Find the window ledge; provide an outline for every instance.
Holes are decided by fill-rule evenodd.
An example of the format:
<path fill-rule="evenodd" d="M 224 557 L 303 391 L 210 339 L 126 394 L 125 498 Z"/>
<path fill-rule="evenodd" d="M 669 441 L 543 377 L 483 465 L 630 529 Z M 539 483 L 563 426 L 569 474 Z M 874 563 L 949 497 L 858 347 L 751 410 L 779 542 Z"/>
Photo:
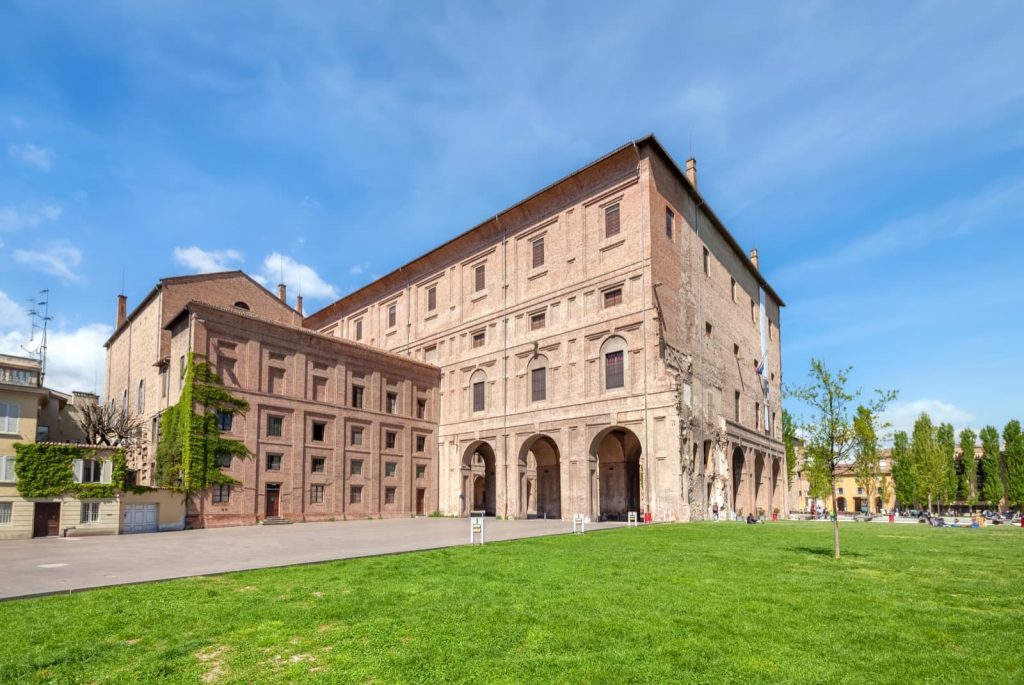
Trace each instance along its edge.
<path fill-rule="evenodd" d="M 547 275 L 548 271 L 547 269 L 543 269 L 539 271 L 528 276 L 528 280 L 534 280 L 543 277 Z"/>
<path fill-rule="evenodd" d="M 484 299 L 488 296 L 488 292 L 485 288 L 484 290 L 476 292 L 470 297 L 470 302 L 475 302 Z"/>
<path fill-rule="evenodd" d="M 438 315 L 436 311 L 433 311 L 433 312 L 429 314 L 424 317 L 424 321 L 429 321 L 437 318 Z"/>
<path fill-rule="evenodd" d="M 599 251 L 603 252 L 611 250 L 617 248 L 625 243 L 625 237 L 616 236 L 603 243 L 599 249 Z"/>

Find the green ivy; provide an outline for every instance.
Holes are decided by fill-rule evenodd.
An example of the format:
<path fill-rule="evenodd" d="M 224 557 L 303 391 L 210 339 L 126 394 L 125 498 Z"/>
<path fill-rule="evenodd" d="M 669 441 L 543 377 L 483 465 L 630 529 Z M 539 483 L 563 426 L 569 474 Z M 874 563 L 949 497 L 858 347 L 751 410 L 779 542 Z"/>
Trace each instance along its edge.
<path fill-rule="evenodd" d="M 197 363 L 189 352 L 182 390 L 177 404 L 165 411 L 161 418 L 160 439 L 157 447 L 156 476 L 158 485 L 190 495 L 217 484 L 231 485 L 239 482 L 222 472 L 216 463 L 218 454 L 230 454 L 243 459 L 252 455 L 243 442 L 222 437 L 217 425 L 217 412 L 225 412 L 234 415 L 244 414 L 248 409 L 248 403 L 232 395 L 223 387 L 221 379 L 204 363 Z"/>
<path fill-rule="evenodd" d="M 20 495 L 27 498 L 48 498 L 69 495 L 82 499 L 109 499 L 124 491 L 141 492 L 151 488 L 126 485 L 126 460 L 123 450 L 118 449 L 110 457 L 112 464 L 111 483 L 75 483 L 72 464 L 75 459 L 101 458 L 94 449 L 82 446 L 53 445 L 32 443 L 28 444 L 14 444 L 16 454 L 15 471 L 17 478 L 17 489 Z"/>

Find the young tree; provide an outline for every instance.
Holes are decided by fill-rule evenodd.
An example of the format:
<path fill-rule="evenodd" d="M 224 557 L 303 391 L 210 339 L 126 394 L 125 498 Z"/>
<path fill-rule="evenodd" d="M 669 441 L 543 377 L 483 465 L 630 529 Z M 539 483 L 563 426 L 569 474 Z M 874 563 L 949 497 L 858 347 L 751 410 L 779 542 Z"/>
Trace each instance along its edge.
<path fill-rule="evenodd" d="M 1018 420 L 1011 420 L 1005 427 L 1003 433 L 1005 461 L 1006 465 L 1006 488 L 1007 502 L 1009 506 L 1016 506 L 1018 510 L 1024 512 L 1024 434 L 1022 434 L 1021 425 Z"/>
<path fill-rule="evenodd" d="M 880 475 L 881 456 L 878 447 L 878 439 L 875 428 L 876 418 L 872 412 L 866 407 L 858 405 L 853 421 L 854 445 L 854 474 L 857 485 L 862 488 L 866 496 L 868 510 L 870 514 L 876 492 Z"/>
<path fill-rule="evenodd" d="M 975 449 L 976 435 L 969 427 L 960 431 L 959 440 L 961 451 L 960 465 L 958 471 L 959 477 L 957 498 L 973 507 L 978 498 L 977 479 L 977 466 L 974 453 Z"/>
<path fill-rule="evenodd" d="M 936 439 L 936 429 L 927 413 L 922 413 L 915 422 L 912 436 L 911 449 L 912 460 L 915 467 L 921 496 L 926 498 L 928 511 L 934 514 L 933 505 L 939 498 L 945 489 L 946 485 L 946 474 L 941 452 Z"/>
<path fill-rule="evenodd" d="M 860 392 L 847 390 L 850 366 L 832 373 L 821 360 L 812 358 L 810 372 L 811 383 L 791 390 L 790 395 L 806 403 L 813 412 L 812 419 L 803 426 L 806 437 L 805 442 L 818 467 L 827 470 L 833 506 L 833 530 L 834 558 L 841 558 L 839 527 L 836 506 L 836 475 L 838 467 L 847 462 L 854 445 L 854 434 L 850 417 L 850 405 Z M 886 406 L 897 394 L 893 391 L 876 391 L 878 397 L 867 405 L 874 415 L 881 414 Z"/>
<path fill-rule="evenodd" d="M 938 498 L 944 503 L 949 503 L 956 498 L 957 479 L 955 449 L 956 445 L 954 428 L 951 424 L 943 423 L 936 429 L 936 444 L 939 450 L 940 467 L 944 477 Z"/>
<path fill-rule="evenodd" d="M 984 452 L 981 461 L 981 468 L 980 499 L 997 509 L 1004 496 L 1004 489 L 1000 471 L 1000 451 L 999 434 L 996 428 L 992 426 L 987 426 L 980 431 L 979 437 Z"/>
<path fill-rule="evenodd" d="M 918 499 L 919 488 L 917 483 L 916 474 L 911 455 L 908 434 L 904 431 L 897 431 L 894 436 L 892 452 L 892 472 L 897 503 L 903 507 L 913 506 Z"/>
<path fill-rule="evenodd" d="M 796 463 L 796 451 L 795 447 L 796 437 L 796 426 L 790 413 L 783 407 L 782 414 L 782 439 L 785 450 L 786 458 L 787 483 L 791 483 L 793 479 L 793 474 Z"/>

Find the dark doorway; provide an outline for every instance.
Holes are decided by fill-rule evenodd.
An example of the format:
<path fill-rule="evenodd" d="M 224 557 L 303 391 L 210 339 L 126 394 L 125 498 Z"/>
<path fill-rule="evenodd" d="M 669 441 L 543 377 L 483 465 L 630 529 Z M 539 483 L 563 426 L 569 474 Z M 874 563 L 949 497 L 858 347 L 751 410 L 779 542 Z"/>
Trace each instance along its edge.
<path fill-rule="evenodd" d="M 33 537 L 41 537 L 58 536 L 59 534 L 61 503 L 41 503 L 37 502 L 34 506 L 34 516 Z"/>
<path fill-rule="evenodd" d="M 496 509 L 496 496 L 495 455 L 492 447 L 487 442 L 478 442 L 473 444 L 464 452 L 462 468 L 464 488 L 467 484 L 470 489 L 464 492 L 463 515 L 468 515 L 472 509 L 485 511 L 487 516 L 494 516 Z"/>
<path fill-rule="evenodd" d="M 561 518 L 561 492 L 560 457 L 557 445 L 549 436 L 539 435 L 531 438 L 526 441 L 520 451 L 519 463 L 521 471 L 525 477 L 525 492 L 521 492 L 521 515 L 530 518 Z"/>
<path fill-rule="evenodd" d="M 422 488 L 416 489 L 416 515 L 421 516 L 425 515 L 425 496 L 426 490 Z"/>
<path fill-rule="evenodd" d="M 633 432 L 624 428 L 615 427 L 599 433 L 593 441 L 591 452 L 596 461 L 599 471 L 598 496 L 597 501 L 600 520 L 626 520 L 629 512 L 640 513 L 640 464 L 641 448 L 639 440 Z"/>
<path fill-rule="evenodd" d="M 266 485 L 266 517 L 278 517 L 280 514 L 280 484 Z"/>

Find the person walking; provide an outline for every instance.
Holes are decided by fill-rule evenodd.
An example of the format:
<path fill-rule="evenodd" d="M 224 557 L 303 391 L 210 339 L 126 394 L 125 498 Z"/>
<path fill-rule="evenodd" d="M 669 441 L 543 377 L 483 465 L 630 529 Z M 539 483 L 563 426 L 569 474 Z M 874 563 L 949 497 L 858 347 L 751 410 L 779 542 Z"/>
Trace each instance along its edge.
<path fill-rule="evenodd" d="M 718 502 L 714 503 L 712 508 L 713 518 L 714 521 L 719 521 L 719 507 Z"/>

